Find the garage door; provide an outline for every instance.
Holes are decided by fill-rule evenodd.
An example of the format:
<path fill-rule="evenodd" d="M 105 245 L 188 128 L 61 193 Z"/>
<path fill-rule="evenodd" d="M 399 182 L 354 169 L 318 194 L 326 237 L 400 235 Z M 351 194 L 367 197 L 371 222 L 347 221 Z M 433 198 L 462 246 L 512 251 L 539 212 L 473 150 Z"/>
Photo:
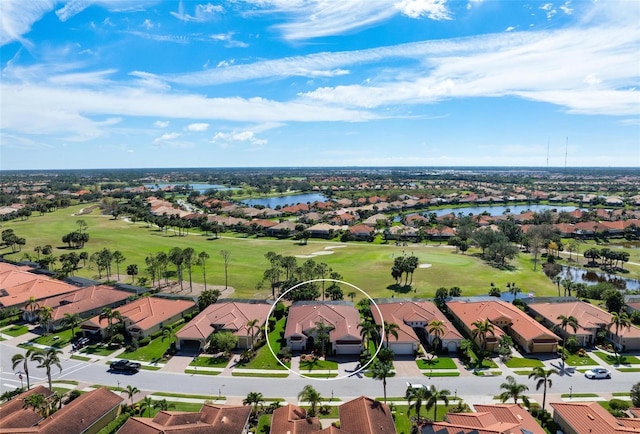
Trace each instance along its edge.
<path fill-rule="evenodd" d="M 447 345 L 447 349 L 449 352 L 453 352 L 457 351 L 457 343 L 454 341 L 449 341 Z"/>
<path fill-rule="evenodd" d="M 413 354 L 413 344 L 409 342 L 410 343 L 396 343 L 390 342 L 389 346 L 392 351 L 396 354 Z"/>

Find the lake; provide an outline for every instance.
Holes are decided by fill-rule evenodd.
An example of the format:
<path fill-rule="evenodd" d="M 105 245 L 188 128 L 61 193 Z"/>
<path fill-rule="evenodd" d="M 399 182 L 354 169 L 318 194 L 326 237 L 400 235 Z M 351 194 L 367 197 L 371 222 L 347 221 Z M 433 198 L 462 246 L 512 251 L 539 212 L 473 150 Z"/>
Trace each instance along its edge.
<path fill-rule="evenodd" d="M 617 275 L 604 272 L 600 270 L 593 270 L 570 266 L 563 266 L 560 275 L 561 279 L 569 279 L 576 283 L 583 283 L 587 285 L 594 285 L 598 283 L 610 283 L 622 290 L 640 290 L 640 281 L 633 279 L 622 277 Z"/>
<path fill-rule="evenodd" d="M 309 202 L 312 203 L 317 201 L 322 203 L 328 199 L 324 195 L 317 193 L 305 193 L 301 194 L 294 194 L 276 197 L 258 198 L 246 199 L 241 202 L 249 206 L 261 206 L 274 209 L 278 206 L 282 207 L 301 203 L 305 204 Z"/>
<path fill-rule="evenodd" d="M 232 187 L 227 187 L 223 185 L 201 183 L 188 183 L 188 185 L 192 187 L 194 191 L 198 191 L 200 193 L 204 193 L 208 190 L 235 190 L 238 188 Z M 144 187 L 151 189 L 162 189 L 168 187 L 187 185 L 185 184 L 159 183 L 157 184 L 145 184 Z"/>
<path fill-rule="evenodd" d="M 470 215 L 468 214 L 478 215 L 486 211 L 492 215 L 502 215 L 505 211 L 509 210 L 511 214 L 515 215 L 524 212 L 530 211 L 538 213 L 547 210 L 555 210 L 558 212 L 565 211 L 569 212 L 573 211 L 578 207 L 572 206 L 559 206 L 551 205 L 531 204 L 529 205 L 491 205 L 473 206 L 460 208 L 445 208 L 430 210 L 421 213 L 426 215 L 427 217 L 429 213 L 434 213 L 438 216 L 445 215 L 451 213 L 456 214 L 461 213 L 464 215 Z"/>

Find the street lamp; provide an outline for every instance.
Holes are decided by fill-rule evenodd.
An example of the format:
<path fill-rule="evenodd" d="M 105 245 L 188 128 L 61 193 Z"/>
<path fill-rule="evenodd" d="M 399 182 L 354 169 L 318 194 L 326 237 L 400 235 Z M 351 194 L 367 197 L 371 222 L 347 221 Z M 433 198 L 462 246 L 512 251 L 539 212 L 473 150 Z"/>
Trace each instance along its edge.
<path fill-rule="evenodd" d="M 570 397 L 568 398 L 572 399 L 572 384 L 569 388 L 570 392 Z"/>

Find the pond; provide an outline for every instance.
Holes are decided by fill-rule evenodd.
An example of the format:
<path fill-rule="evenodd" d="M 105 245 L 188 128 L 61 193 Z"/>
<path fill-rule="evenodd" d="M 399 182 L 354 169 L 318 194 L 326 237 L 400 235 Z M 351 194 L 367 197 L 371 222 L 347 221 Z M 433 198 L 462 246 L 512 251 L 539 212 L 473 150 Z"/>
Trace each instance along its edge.
<path fill-rule="evenodd" d="M 237 190 L 237 187 L 227 187 L 223 185 L 212 184 L 200 183 L 188 183 L 189 187 L 190 185 L 194 191 L 197 191 L 202 194 L 211 189 L 216 190 L 224 190 L 222 191 L 231 190 Z M 168 183 L 160 183 L 156 184 L 145 184 L 144 187 L 155 190 L 156 189 L 161 189 L 169 187 L 188 185 L 184 183 L 174 183 L 176 184 Z"/>
<path fill-rule="evenodd" d="M 611 283 L 617 288 L 623 290 L 640 290 L 640 282 L 639 280 L 627 278 L 612 274 L 599 270 L 593 270 L 570 266 L 563 266 L 560 274 L 559 275 L 561 279 L 569 279 L 575 283 L 583 283 L 587 285 L 594 285 L 600 283 Z"/>
<path fill-rule="evenodd" d="M 578 208 L 574 206 L 559 206 L 535 204 L 531 204 L 527 205 L 493 205 L 473 206 L 461 208 L 445 208 L 430 210 L 421 213 L 427 216 L 431 213 L 435 213 L 438 217 L 444 215 L 451 213 L 456 214 L 461 213 L 465 216 L 471 214 L 476 215 L 481 214 L 485 211 L 494 216 L 503 214 L 507 210 L 514 215 L 529 211 L 538 213 L 547 210 L 554 210 L 558 212 L 564 211 L 569 212 L 576 210 Z"/>
<path fill-rule="evenodd" d="M 323 202 L 328 199 L 323 195 L 318 193 L 305 193 L 301 194 L 294 194 L 276 197 L 258 198 L 246 199 L 241 202 L 249 206 L 261 206 L 274 209 L 278 206 L 282 207 L 291 205 L 295 205 L 299 203 L 303 204 L 317 202 Z"/>

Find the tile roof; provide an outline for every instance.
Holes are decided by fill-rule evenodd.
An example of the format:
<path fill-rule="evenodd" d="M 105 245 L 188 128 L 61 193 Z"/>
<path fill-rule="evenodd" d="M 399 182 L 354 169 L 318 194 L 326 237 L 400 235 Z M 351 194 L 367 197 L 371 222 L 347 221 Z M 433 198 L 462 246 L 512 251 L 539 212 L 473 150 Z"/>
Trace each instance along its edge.
<path fill-rule="evenodd" d="M 340 428 L 345 431 L 351 434 L 396 434 L 395 425 L 389 407 L 383 403 L 364 396 L 360 396 L 339 406 L 340 421 Z"/>
<path fill-rule="evenodd" d="M 217 329 L 221 329 L 231 331 L 238 336 L 249 336 L 250 334 L 246 327 L 247 322 L 254 319 L 258 319 L 258 324 L 263 325 L 266 321 L 271 305 L 264 303 L 256 303 L 228 302 L 220 301 L 217 303 L 210 305 L 183 327 L 175 336 L 179 339 L 206 339 Z"/>
<path fill-rule="evenodd" d="M 273 413 L 270 432 L 272 434 L 312 434 L 321 429 L 320 423 L 317 417 L 308 418 L 305 410 L 293 404 L 289 404 L 275 410 Z"/>
<path fill-rule="evenodd" d="M 243 434 L 251 412 L 251 406 L 204 404 L 199 412 L 186 412 L 160 411 L 154 418 L 132 417 L 119 429 L 118 434 L 168 434 L 172 433 L 187 434 Z"/>
<path fill-rule="evenodd" d="M 472 323 L 479 320 L 489 319 L 493 323 L 501 319 L 507 320 L 511 322 L 510 328 L 521 336 L 529 341 L 536 338 L 553 339 L 561 340 L 560 338 L 532 318 L 517 307 L 510 303 L 495 300 L 497 301 L 483 301 L 467 302 L 453 301 L 447 303 L 447 307 L 470 328 Z M 496 329 L 495 333 L 497 339 L 503 334 Z"/>
<path fill-rule="evenodd" d="M 83 433 L 124 401 L 124 398 L 103 387 L 83 394 L 50 416 L 40 423 L 38 433 L 47 434 L 72 433 Z"/>
<path fill-rule="evenodd" d="M 554 420 L 558 420 L 561 425 L 566 424 L 577 434 L 588 434 L 592 433 L 603 434 L 640 433 L 640 425 L 637 420 L 614 417 L 597 402 L 573 402 L 571 403 L 550 403 L 554 410 Z"/>
<path fill-rule="evenodd" d="M 3 263 L 4 271 L 0 271 L 0 306 L 5 307 L 25 305 L 32 296 L 37 300 L 41 300 L 58 295 L 77 291 L 79 288 L 61 281 L 44 276 L 28 272 L 17 267 L 9 268 Z"/>
<path fill-rule="evenodd" d="M 348 336 L 353 337 L 359 340 L 361 339 L 358 327 L 360 320 L 359 312 L 354 306 L 341 304 L 320 303 L 300 304 L 297 303 L 290 307 L 284 334 L 285 339 L 294 335 L 307 334 L 310 330 L 315 328 L 317 322 L 322 322 L 333 327 L 329 333 L 331 342 Z"/>
<path fill-rule="evenodd" d="M 195 302 L 184 300 L 173 300 L 156 297 L 143 297 L 139 299 L 115 309 L 120 312 L 121 316 L 128 319 L 132 323 L 129 327 L 134 326 L 142 330 L 146 330 L 180 313 L 195 307 Z M 107 319 L 100 320 L 98 315 L 82 323 L 91 326 L 98 326 L 102 328 L 107 327 L 108 323 Z"/>
<path fill-rule="evenodd" d="M 14 428 L 23 428 L 30 427 L 42 420 L 42 416 L 37 412 L 30 408 L 23 408 L 25 398 L 34 394 L 42 394 L 46 397 L 52 396 L 53 392 L 44 386 L 40 385 L 27 391 L 0 405 L 0 432 L 5 429 Z"/>
<path fill-rule="evenodd" d="M 535 312 L 554 324 L 558 325 L 562 322 L 556 318 L 561 315 L 574 316 L 578 321 L 578 334 L 592 333 L 586 329 L 597 329 L 606 328 L 611 321 L 612 315 L 604 310 L 593 305 L 582 301 L 575 301 L 571 302 L 549 303 L 532 303 L 527 306 Z M 626 337 L 640 337 L 640 328 L 633 326 L 629 329 L 623 328 L 619 329 L 619 336 Z M 610 332 L 615 333 L 615 327 L 612 327 Z M 570 333 L 574 331 L 570 328 L 566 331 Z"/>
<path fill-rule="evenodd" d="M 408 321 L 423 321 L 427 323 L 427 327 L 432 320 L 438 320 L 443 321 L 445 331 L 441 339 L 462 339 L 462 336 L 441 311 L 431 301 L 400 301 L 398 302 L 378 302 L 377 305 L 384 320 L 388 323 L 394 323 L 399 325 L 397 342 L 414 342 L 418 340 L 412 326 L 407 324 Z M 378 310 L 373 307 L 371 309 L 375 322 L 380 325 L 382 323 Z"/>
<path fill-rule="evenodd" d="M 52 317 L 53 321 L 60 320 L 67 313 L 72 314 L 76 313 L 80 314 L 111 305 L 116 303 L 123 302 L 132 295 L 131 293 L 113 288 L 105 285 L 95 285 L 89 287 L 81 288 L 76 291 L 69 293 L 49 298 L 40 303 L 41 307 L 47 306 L 53 308 Z"/>

